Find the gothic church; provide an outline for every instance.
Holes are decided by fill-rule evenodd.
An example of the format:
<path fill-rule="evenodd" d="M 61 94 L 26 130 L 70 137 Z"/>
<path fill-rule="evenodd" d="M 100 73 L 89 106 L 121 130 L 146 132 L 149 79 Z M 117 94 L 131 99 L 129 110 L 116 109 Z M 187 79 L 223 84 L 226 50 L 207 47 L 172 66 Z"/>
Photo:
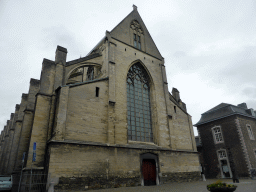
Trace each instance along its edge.
<path fill-rule="evenodd" d="M 47 191 L 59 191 L 70 188 L 80 190 L 98 188 L 106 188 L 123 186 L 156 185 L 170 182 L 196 180 L 200 179 L 199 162 L 193 131 L 191 116 L 187 113 L 185 103 L 181 100 L 178 89 L 173 88 L 171 94 L 168 90 L 164 59 L 157 48 L 135 6 L 133 6 L 133 11 L 128 15 L 111 31 L 106 31 L 105 37 L 84 57 L 70 61 L 66 61 L 67 49 L 57 45 L 55 62 L 47 59 L 43 60 L 40 80 L 31 79 L 28 95 L 23 93 L 21 103 L 17 107 L 1 133 L 0 164 L 0 174 L 12 174 L 19 173 L 22 168 L 22 159 L 24 154 L 23 172 L 29 172 L 32 166 L 33 172 L 42 172 L 47 174 Z M 36 141 L 36 160 L 32 165 L 33 146 Z"/>

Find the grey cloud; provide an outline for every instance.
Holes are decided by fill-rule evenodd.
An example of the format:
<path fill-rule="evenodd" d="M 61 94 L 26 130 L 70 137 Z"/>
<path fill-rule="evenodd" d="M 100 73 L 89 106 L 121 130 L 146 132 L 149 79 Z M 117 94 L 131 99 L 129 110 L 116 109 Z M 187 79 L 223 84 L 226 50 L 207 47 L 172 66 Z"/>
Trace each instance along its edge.
<path fill-rule="evenodd" d="M 45 28 L 43 29 L 42 34 L 42 44 L 41 48 L 45 50 L 47 50 L 50 48 L 55 47 L 58 45 L 62 46 L 68 49 L 68 58 L 72 60 L 73 59 L 77 59 L 81 54 L 81 56 L 85 56 L 89 50 L 90 49 L 85 49 L 86 46 L 79 41 L 75 35 L 65 27 L 63 26 L 54 26 L 56 27 Z"/>
<path fill-rule="evenodd" d="M 255 98 L 256 101 L 256 86 L 253 87 L 248 87 L 244 88 L 241 92 L 243 92 L 240 94 L 243 94 L 247 96 L 248 97 Z M 255 107 L 256 109 L 256 104 Z"/>
<path fill-rule="evenodd" d="M 177 58 L 181 58 L 186 56 L 186 53 L 183 51 L 177 51 L 172 55 Z"/>
<path fill-rule="evenodd" d="M 246 100 L 245 103 L 246 103 L 248 108 L 253 108 L 255 112 L 256 108 L 256 99 L 248 99 L 250 100 Z"/>
<path fill-rule="evenodd" d="M 220 73 L 219 77 L 221 76 L 226 77 L 227 80 L 236 84 L 237 85 L 255 84 L 255 79 L 256 63 L 255 65 L 256 59 L 256 46 L 247 46 L 240 52 L 234 54 L 232 59 L 229 64 L 224 70 L 220 71 Z"/>

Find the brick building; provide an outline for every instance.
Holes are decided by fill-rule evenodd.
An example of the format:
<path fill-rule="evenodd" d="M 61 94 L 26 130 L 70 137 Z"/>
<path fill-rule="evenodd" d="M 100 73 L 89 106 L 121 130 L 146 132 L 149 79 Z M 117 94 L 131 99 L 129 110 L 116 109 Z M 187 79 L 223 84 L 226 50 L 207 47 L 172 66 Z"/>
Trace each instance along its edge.
<path fill-rule="evenodd" d="M 71 61 L 66 61 L 67 49 L 57 45 L 55 56 L 55 62 L 44 58 L 43 62 L 40 80 L 31 79 L 28 94 L 23 94 L 21 104 L 16 106 L 15 112 L 11 117 L 1 134 L 0 163 L 1 174 L 17 173 L 21 170 L 23 153 L 25 152 L 24 172 L 30 171 L 31 165 L 34 173 L 39 172 L 48 173 L 48 191 L 68 189 L 103 188 L 121 186 L 154 185 L 174 181 L 199 179 L 200 175 L 198 158 L 191 119 L 186 110 L 186 105 L 180 99 L 179 91 L 173 87 L 172 94 L 168 90 L 164 61 L 139 14 L 135 5 L 133 11 L 125 18 L 111 31 L 106 31 L 105 37 L 84 57 Z M 36 160 L 32 166 L 33 146 L 36 141 Z"/>
<path fill-rule="evenodd" d="M 199 122 L 193 126 L 196 126 L 199 134 L 201 143 L 198 143 L 198 151 L 201 151 L 202 155 L 201 161 L 204 167 L 206 178 L 230 178 L 234 176 L 234 174 L 240 177 L 255 177 L 256 163 L 256 143 L 254 134 L 256 133 L 256 117 L 254 109 L 248 109 L 246 103 L 243 103 L 236 106 L 230 104 L 222 103 L 202 114 Z"/>

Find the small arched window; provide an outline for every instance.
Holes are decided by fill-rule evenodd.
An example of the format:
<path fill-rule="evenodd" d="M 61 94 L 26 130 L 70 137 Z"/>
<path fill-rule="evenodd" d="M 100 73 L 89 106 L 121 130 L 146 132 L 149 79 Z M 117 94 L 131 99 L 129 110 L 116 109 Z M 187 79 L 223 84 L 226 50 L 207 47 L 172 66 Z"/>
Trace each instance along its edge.
<path fill-rule="evenodd" d="M 150 95 L 150 90 L 149 79 L 148 75 L 146 71 L 140 63 L 136 63 L 129 69 L 127 77 L 127 106 L 128 136 L 128 140 L 138 141 L 153 142 L 152 124 L 151 119 Z"/>

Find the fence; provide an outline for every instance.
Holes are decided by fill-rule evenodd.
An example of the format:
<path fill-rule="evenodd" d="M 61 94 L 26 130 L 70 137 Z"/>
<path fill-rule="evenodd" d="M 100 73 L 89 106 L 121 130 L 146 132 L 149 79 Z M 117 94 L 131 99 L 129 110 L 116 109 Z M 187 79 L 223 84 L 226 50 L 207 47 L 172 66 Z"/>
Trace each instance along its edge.
<path fill-rule="evenodd" d="M 13 187 L 12 191 L 19 192 L 44 192 L 46 191 L 47 175 L 48 174 L 37 172 L 32 173 L 32 177 L 30 171 L 26 172 L 23 172 L 21 177 L 20 179 L 20 175 L 15 175 L 15 179 L 13 181 Z"/>

